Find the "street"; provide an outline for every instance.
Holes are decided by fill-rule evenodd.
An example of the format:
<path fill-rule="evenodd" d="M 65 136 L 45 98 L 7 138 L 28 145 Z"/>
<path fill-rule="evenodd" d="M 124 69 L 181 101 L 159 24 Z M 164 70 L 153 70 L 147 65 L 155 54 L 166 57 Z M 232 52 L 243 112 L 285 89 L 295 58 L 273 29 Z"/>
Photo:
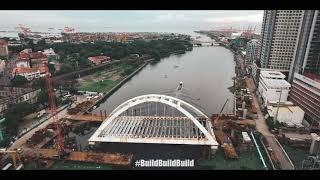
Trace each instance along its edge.
<path fill-rule="evenodd" d="M 295 169 L 291 161 L 287 156 L 280 144 L 275 137 L 269 130 L 263 115 L 260 108 L 256 95 L 257 94 L 252 93 L 253 103 L 255 107 L 256 105 L 258 118 L 256 121 L 256 127 L 257 131 L 261 133 L 265 138 L 268 143 L 269 146 L 271 147 L 279 161 L 282 170 L 291 170 Z M 250 78 L 246 77 L 245 81 L 248 88 L 249 88 L 250 92 L 254 92 L 256 88 L 252 78 Z"/>
<path fill-rule="evenodd" d="M 54 119 L 51 117 L 46 121 L 41 124 L 37 127 L 33 129 L 18 139 L 12 144 L 10 148 L 7 149 L 11 150 L 16 149 L 18 148 L 21 148 L 23 144 L 25 144 L 27 140 L 31 138 L 34 133 L 39 130 L 44 128 L 53 122 Z M 67 112 L 67 109 L 65 109 L 57 113 L 58 119 L 65 116 Z"/>

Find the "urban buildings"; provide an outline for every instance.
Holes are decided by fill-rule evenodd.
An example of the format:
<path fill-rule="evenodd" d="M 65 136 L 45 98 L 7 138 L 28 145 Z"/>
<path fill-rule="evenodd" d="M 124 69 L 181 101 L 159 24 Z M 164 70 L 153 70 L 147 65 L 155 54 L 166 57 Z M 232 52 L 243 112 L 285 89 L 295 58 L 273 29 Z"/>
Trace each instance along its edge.
<path fill-rule="evenodd" d="M 30 68 L 30 60 L 28 59 L 20 59 L 20 58 L 16 60 L 16 67 L 23 67 L 21 68 L 26 67 Z"/>
<path fill-rule="evenodd" d="M 35 103 L 37 100 L 37 95 L 41 90 L 39 89 L 35 90 L 31 88 L 27 88 L 11 87 L 1 87 L 0 90 L 0 115 L 4 113 L 5 110 L 7 110 L 10 104 L 16 104 L 22 102 L 27 102 L 31 104 Z"/>
<path fill-rule="evenodd" d="M 276 116 L 276 121 L 278 121 L 280 123 L 284 123 L 286 126 L 291 127 L 300 127 L 304 126 L 302 124 L 304 118 L 305 112 L 298 106 L 288 105 L 282 106 L 278 108 L 277 105 L 273 105 L 275 106 L 268 106 L 267 109 L 269 110 L 267 110 L 270 117 L 273 118 Z"/>
<path fill-rule="evenodd" d="M 317 76 L 313 74 L 305 74 L 305 76 L 295 73 L 289 98 L 291 101 L 300 107 L 304 110 L 306 114 L 305 117 L 306 120 L 311 126 L 316 127 L 320 127 L 320 77 L 318 74 Z"/>
<path fill-rule="evenodd" d="M 246 50 L 245 65 L 250 65 L 257 61 L 259 59 L 260 53 L 260 44 L 258 40 L 257 39 L 254 39 L 250 40 L 247 44 Z"/>
<path fill-rule="evenodd" d="M 9 53 L 8 48 L 8 44 L 6 40 L 2 39 L 0 39 L 0 56 L 8 56 Z"/>
<path fill-rule="evenodd" d="M 303 20 L 304 14 L 304 10 L 266 10 L 264 13 L 262 28 L 261 37 L 261 52 L 260 61 L 261 67 L 283 72 L 283 73 L 288 74 L 293 60 L 295 56 L 298 43 L 298 39 L 301 29 L 301 25 Z"/>
<path fill-rule="evenodd" d="M 40 51 L 36 52 L 34 52 L 30 53 L 31 67 L 34 68 L 38 68 L 44 63 L 48 63 L 48 57 Z"/>
<path fill-rule="evenodd" d="M 4 73 L 6 64 L 5 61 L 0 59 L 0 75 L 1 77 Z"/>
<path fill-rule="evenodd" d="M 292 81 L 295 72 L 300 74 L 309 73 L 313 73 L 320 74 L 320 17 L 319 10 L 305 10 L 303 21 L 301 29 L 301 32 L 299 36 L 297 48 L 297 52 L 294 58 L 294 62 L 292 64 L 289 77 L 289 81 Z"/>
<path fill-rule="evenodd" d="M 287 101 L 287 97 L 288 97 L 291 85 L 285 80 L 285 75 L 280 72 L 274 71 L 261 71 L 260 74 L 259 80 L 258 91 L 260 94 L 262 98 L 264 105 L 266 106 L 271 102 L 279 102 L 277 101 L 283 102 Z"/>
<path fill-rule="evenodd" d="M 96 56 L 92 57 L 88 57 L 88 58 L 93 64 L 98 65 L 104 63 L 110 62 L 111 60 L 111 58 L 107 56 Z"/>
<path fill-rule="evenodd" d="M 20 75 L 25 77 L 28 81 L 42 77 L 44 77 L 48 69 L 44 63 L 48 63 L 48 58 L 45 54 L 40 51 L 38 52 L 34 52 L 33 53 L 31 49 L 24 49 L 24 50 L 20 52 L 17 60 L 16 61 L 16 66 L 12 71 L 12 76 Z"/>

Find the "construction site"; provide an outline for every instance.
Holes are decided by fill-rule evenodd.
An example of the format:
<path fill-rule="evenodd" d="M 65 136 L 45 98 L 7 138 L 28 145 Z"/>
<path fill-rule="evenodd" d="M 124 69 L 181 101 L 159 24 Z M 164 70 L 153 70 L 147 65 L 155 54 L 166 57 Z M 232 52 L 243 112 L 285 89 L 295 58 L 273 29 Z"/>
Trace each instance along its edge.
<path fill-rule="evenodd" d="M 50 169 L 58 162 L 70 162 L 104 164 L 109 165 L 113 169 L 122 168 L 127 169 L 136 168 L 133 163 L 138 159 L 166 159 L 170 158 L 195 159 L 196 169 L 201 167 L 201 161 L 215 161 L 216 153 L 222 152 L 224 159 L 232 161 L 240 161 L 244 154 L 252 154 L 255 163 L 259 164 L 260 169 L 266 169 L 270 167 L 266 161 L 266 156 L 262 148 L 259 134 L 255 130 L 256 109 L 252 102 L 251 93 L 245 85 L 245 80 L 235 76 L 233 89 L 234 99 L 227 99 L 218 114 L 206 115 L 194 106 L 182 100 L 170 96 L 153 94 L 135 97 L 126 101 L 114 109 L 111 113 L 101 110 L 99 115 L 91 113 L 104 96 L 93 98 L 87 98 L 94 95 L 74 95 L 70 98 L 74 101 L 67 109 L 57 112 L 55 101 L 55 96 L 50 75 L 46 75 L 46 80 L 52 117 L 21 137 L 8 149 L 1 150 L 2 154 L 8 157 L 1 165 L 5 169 L 43 169 Z M 234 113 L 224 115 L 223 111 L 227 103 L 234 104 Z M 182 90 L 182 81 L 178 86 L 177 91 Z M 245 158 L 241 161 L 250 161 Z"/>
<path fill-rule="evenodd" d="M 0 149 L 0 166 L 3 170 L 12 169 L 56 169 L 70 163 L 90 163 L 110 169 L 139 169 L 135 165 L 136 161 L 142 159 L 195 159 L 195 169 L 257 169 L 261 170 L 296 169 L 281 144 L 299 147 L 310 147 L 310 154 L 316 154 L 319 150 L 319 141 L 316 135 L 306 135 L 303 129 L 299 135 L 290 128 L 283 128 L 277 132 L 270 132 L 256 97 L 256 90 L 247 76 L 239 55 L 234 54 L 236 76 L 232 78 L 233 84 L 229 89 L 233 97 L 223 99 L 224 104 L 219 105 L 219 110 L 210 107 L 210 111 L 205 111 L 196 105 L 182 98 L 181 91 L 184 87 L 181 81 L 172 96 L 163 93 L 155 94 L 133 95 L 128 98 L 122 98 L 113 109 L 100 108 L 99 104 L 107 95 L 91 92 L 85 92 L 85 94 L 72 94 L 70 98 L 73 102 L 64 109 L 60 109 L 56 107 L 55 93 L 50 74 L 46 78 L 51 115 L 43 122 L 20 137 L 7 149 Z M 317 168 L 319 164 L 315 156 L 310 156 L 304 161 L 305 167 Z M 170 79 L 169 71 L 159 75 L 166 80 Z M 224 113 L 225 107 L 232 105 L 232 112 Z M 178 66 L 174 62 L 173 67 L 179 70 Z M 153 70 L 149 74 L 155 74 Z M 206 47 L 198 50 L 203 51 Z"/>
<path fill-rule="evenodd" d="M 148 144 L 143 145 L 139 144 L 115 143 L 103 143 L 96 146 L 89 145 L 88 140 L 97 129 L 102 122 L 108 117 L 106 112 L 101 111 L 100 116 L 91 114 L 86 112 L 95 104 L 91 101 L 84 101 L 67 108 L 67 114 L 58 120 L 35 132 L 24 144 L 20 145 L 18 149 L 7 151 L 11 156 L 12 167 L 19 168 L 23 163 L 27 169 L 49 169 L 57 162 L 88 162 L 111 165 L 113 169 L 116 168 L 132 168 L 135 159 L 150 157 L 148 158 L 155 158 L 155 153 L 161 158 L 168 157 L 169 152 L 175 154 L 175 157 L 186 158 L 195 158 L 199 160 L 214 160 L 214 153 L 211 152 L 210 146 L 170 145 L 161 144 Z M 251 132 L 255 130 L 255 122 L 251 118 L 250 112 L 242 112 L 241 108 L 238 108 L 237 115 L 231 114 L 222 114 L 223 109 L 222 107 L 220 114 L 213 114 L 209 119 L 216 139 L 219 144 L 220 149 L 224 154 L 225 159 L 235 160 L 239 160 L 241 153 L 254 152 L 256 153 L 259 146 L 255 144 L 254 136 Z M 242 103 L 235 106 L 247 107 Z M 148 149 L 148 153 L 145 153 L 145 149 Z M 163 148 L 163 152 L 158 150 Z M 250 104 L 248 99 L 247 104 Z M 9 162 L 2 162 L 5 164 Z"/>

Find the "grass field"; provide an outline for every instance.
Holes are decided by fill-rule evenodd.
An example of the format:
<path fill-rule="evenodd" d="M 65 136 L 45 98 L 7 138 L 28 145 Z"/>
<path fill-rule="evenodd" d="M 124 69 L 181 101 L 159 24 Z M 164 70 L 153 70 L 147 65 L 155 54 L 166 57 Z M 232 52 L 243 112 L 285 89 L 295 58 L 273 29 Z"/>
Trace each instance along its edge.
<path fill-rule="evenodd" d="M 122 64 L 116 64 L 109 67 L 107 69 L 101 70 L 93 74 L 89 75 L 83 77 L 78 79 L 78 90 L 96 92 L 106 92 L 110 90 L 117 84 L 127 76 L 134 71 L 139 68 L 139 65 L 137 65 L 121 63 Z"/>

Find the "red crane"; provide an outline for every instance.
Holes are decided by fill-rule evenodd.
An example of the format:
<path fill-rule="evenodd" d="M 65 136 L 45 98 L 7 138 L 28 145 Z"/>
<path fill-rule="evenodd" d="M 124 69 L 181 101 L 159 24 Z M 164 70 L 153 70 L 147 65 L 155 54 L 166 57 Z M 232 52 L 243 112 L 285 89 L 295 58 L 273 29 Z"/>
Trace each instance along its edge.
<path fill-rule="evenodd" d="M 47 91 L 48 89 L 49 102 L 50 110 L 53 116 L 52 116 L 54 123 L 56 131 L 56 147 L 60 155 L 63 153 L 64 153 L 64 141 L 63 134 L 62 134 L 60 126 L 59 121 L 57 114 L 57 109 L 55 95 L 55 91 L 54 93 L 52 82 L 51 75 L 48 70 L 48 67 L 47 69 L 46 77 Z"/>

